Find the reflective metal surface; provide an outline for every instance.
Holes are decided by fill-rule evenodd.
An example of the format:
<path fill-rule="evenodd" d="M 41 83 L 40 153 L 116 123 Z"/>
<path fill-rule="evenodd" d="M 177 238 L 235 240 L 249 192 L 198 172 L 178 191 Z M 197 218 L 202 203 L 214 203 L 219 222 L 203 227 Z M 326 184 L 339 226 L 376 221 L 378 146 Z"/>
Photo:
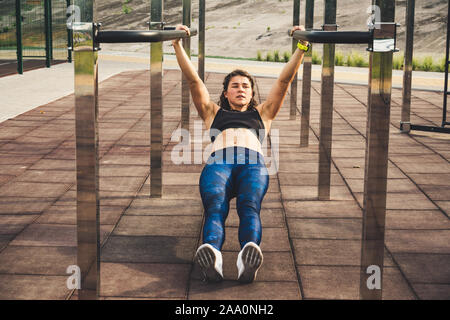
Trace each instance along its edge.
<path fill-rule="evenodd" d="M 151 144 L 150 167 L 150 197 L 162 197 L 162 159 L 163 137 L 163 111 L 162 106 L 163 102 L 162 91 L 162 74 L 163 52 L 163 47 L 162 42 L 153 42 L 151 45 L 150 69 L 151 77 L 150 81 L 151 89 L 151 99 L 150 103 L 151 107 L 151 127 L 150 138 Z M 163 21 L 163 0 L 151 0 L 151 22 L 159 22 Z M 153 28 L 160 28 L 156 26 L 150 26 Z"/>
<path fill-rule="evenodd" d="M 189 110 L 190 102 L 190 94 L 189 85 L 184 75 L 182 75 L 182 91 L 181 96 L 182 94 L 181 109 L 181 127 L 188 130 L 189 128 L 190 108 Z M 189 27 L 191 26 L 191 0 L 183 0 L 183 24 Z M 189 58 L 191 54 L 190 51 L 190 42 L 191 42 L 190 38 L 185 38 L 181 41 L 183 41 L 183 46 Z"/>
<path fill-rule="evenodd" d="M 402 102 L 401 125 L 402 132 L 410 132 L 410 118 L 411 96 L 412 72 L 413 43 L 414 35 L 414 22 L 415 4 L 415 0 L 407 0 L 406 23 L 406 33 L 404 65 L 403 81 L 402 96 Z"/>
<path fill-rule="evenodd" d="M 298 73 L 296 73 L 291 84 L 290 107 L 290 120 L 294 120 L 296 115 L 297 109 L 297 99 L 298 93 L 297 95 L 298 87 Z M 300 25 L 300 0 L 294 0 L 293 3 L 293 26 Z M 297 40 L 293 39 L 292 40 L 292 53 L 296 52 L 297 46 Z"/>
<path fill-rule="evenodd" d="M 381 299 L 383 284 L 384 242 L 387 182 L 389 134 L 392 76 L 392 52 L 370 52 L 369 92 L 365 170 L 364 187 L 364 200 L 361 257 L 360 282 L 360 299 Z M 395 15 L 395 0 L 374 0 L 372 4 L 380 6 L 381 12 L 381 22 L 393 22 Z M 370 278 L 374 275 L 371 271 L 374 267 L 380 270 L 379 276 L 380 288 L 369 287 Z"/>
<path fill-rule="evenodd" d="M 99 168 L 98 163 L 98 101 L 97 97 L 98 91 L 97 63 L 98 57 L 93 45 L 93 5 L 92 1 L 75 0 L 74 4 L 85 9 L 81 13 L 81 22 L 74 23 L 74 58 L 75 80 L 75 105 L 76 139 L 77 193 L 77 263 L 81 272 L 81 287 L 78 291 L 78 299 L 96 299 L 99 293 L 100 283 L 100 237 L 98 183 Z"/>
<path fill-rule="evenodd" d="M 310 50 L 305 53 L 303 64 L 302 92 L 302 106 L 301 117 L 300 140 L 300 147 L 308 147 L 309 143 L 310 110 L 311 88 L 312 57 L 312 44 L 310 44 Z M 305 29 L 309 30 L 313 28 L 314 12 L 314 0 L 306 0 L 305 17 Z"/>
<path fill-rule="evenodd" d="M 322 77 L 321 84 L 321 101 L 320 124 L 319 151 L 318 195 L 319 200 L 330 200 L 330 186 L 331 164 L 332 136 L 333 104 L 334 84 L 334 70 L 335 48 L 335 44 L 323 44 L 323 51 Z M 325 5 L 325 12 L 324 31 L 335 31 L 337 27 L 336 24 L 336 0 L 326 0 Z"/>
<path fill-rule="evenodd" d="M 205 4 L 205 0 L 199 0 L 199 31 L 198 54 L 198 73 L 203 82 L 205 79 L 205 9 L 206 11 Z"/>

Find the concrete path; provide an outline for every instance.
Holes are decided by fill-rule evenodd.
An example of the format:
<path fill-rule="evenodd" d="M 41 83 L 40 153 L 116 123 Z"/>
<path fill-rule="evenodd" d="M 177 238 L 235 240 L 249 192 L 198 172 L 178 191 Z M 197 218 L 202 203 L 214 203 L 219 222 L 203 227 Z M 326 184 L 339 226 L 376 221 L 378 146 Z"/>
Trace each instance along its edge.
<path fill-rule="evenodd" d="M 127 71 L 103 81 L 99 87 L 100 180 L 101 258 L 101 299 L 110 299 L 358 299 L 364 165 L 367 87 L 337 83 L 335 91 L 331 201 L 317 201 L 317 186 L 320 83 L 312 83 L 310 147 L 299 148 L 299 118 L 290 121 L 287 101 L 273 125 L 272 141 L 279 132 L 279 160 L 267 155 L 268 160 L 277 162 L 278 171 L 270 177 L 270 185 L 262 210 L 264 263 L 254 284 L 242 285 L 236 281 L 237 271 L 235 266 L 238 250 L 237 232 L 238 220 L 233 199 L 226 230 L 227 236 L 223 250 L 225 281 L 219 284 L 205 284 L 192 261 L 196 249 L 201 242 L 202 212 L 198 183 L 203 164 L 175 165 L 172 160 L 175 142 L 170 139 L 173 131 L 180 126 L 180 71 L 166 70 L 164 78 L 164 131 L 163 198 L 149 198 L 149 71 Z M 73 94 L 24 113 L 0 124 L 0 299 L 77 299 L 76 293 L 66 287 L 67 267 L 76 263 L 76 209 L 74 107 Z M 383 299 L 450 299 L 450 181 L 450 137 L 444 134 L 428 133 L 400 134 L 398 130 L 400 113 L 401 91 L 394 88 L 392 100 L 383 295 Z M 414 91 L 412 121 L 437 124 L 441 108 L 441 93 Z M 206 83 L 214 100 L 218 100 L 223 74 L 208 73 Z M 259 98 L 263 100 L 273 82 L 272 78 L 258 77 Z M 191 131 L 200 119 L 191 108 Z"/>

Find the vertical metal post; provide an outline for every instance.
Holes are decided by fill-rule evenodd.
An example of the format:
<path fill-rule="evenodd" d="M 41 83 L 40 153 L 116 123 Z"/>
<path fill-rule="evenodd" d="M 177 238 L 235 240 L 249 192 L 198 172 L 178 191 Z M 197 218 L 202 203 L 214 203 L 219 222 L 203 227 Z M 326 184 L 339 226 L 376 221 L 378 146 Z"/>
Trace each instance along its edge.
<path fill-rule="evenodd" d="M 67 28 L 67 37 L 68 55 L 68 62 L 72 62 L 72 50 L 73 46 L 72 39 L 72 30 L 69 28 Z M 66 0 L 66 9 L 68 9 L 69 8 L 71 4 L 71 0 Z M 71 13 L 67 13 L 67 17 L 68 19 L 71 15 Z"/>
<path fill-rule="evenodd" d="M 198 73 L 200 77 L 203 82 L 205 81 L 205 9 L 206 11 L 205 4 L 205 0 L 199 0 L 199 31 L 198 54 Z"/>
<path fill-rule="evenodd" d="M 332 131 L 333 109 L 334 77 L 335 44 L 323 44 L 323 51 L 322 77 L 321 82 L 321 102 L 320 125 L 319 150 L 319 163 L 318 186 L 318 196 L 319 200 L 330 200 L 331 155 L 332 145 Z M 324 31 L 337 31 L 336 18 L 336 0 L 326 0 L 324 14 Z"/>
<path fill-rule="evenodd" d="M 388 162 L 389 131 L 392 78 L 392 67 L 393 49 L 386 48 L 382 49 L 380 45 L 386 44 L 387 39 L 392 38 L 392 45 L 395 45 L 395 24 L 393 24 L 395 16 L 395 0 L 373 0 L 373 4 L 380 8 L 382 23 L 375 25 L 373 47 L 370 56 L 369 87 L 367 129 L 364 192 L 364 199 L 360 279 L 360 299 L 382 299 L 382 291 L 385 223 Z M 379 287 L 376 287 L 378 281 Z"/>
<path fill-rule="evenodd" d="M 163 55 L 163 42 L 151 42 L 151 48 L 150 65 L 151 77 L 150 81 L 151 85 L 151 130 L 150 137 L 151 145 L 150 168 L 150 196 L 158 198 L 162 197 L 162 159 L 163 137 L 163 112 L 162 105 L 163 101 L 162 90 L 162 77 Z M 150 28 L 161 29 L 162 24 L 158 25 L 157 23 L 163 21 L 163 0 L 151 0 L 151 21 Z"/>
<path fill-rule="evenodd" d="M 300 147 L 308 147 L 309 143 L 310 110 L 311 90 L 312 57 L 312 43 L 310 43 L 310 50 L 305 53 L 303 64 L 302 94 L 302 108 L 301 117 L 300 140 Z M 309 30 L 313 29 L 314 9 L 314 0 L 306 0 L 305 17 L 305 29 Z"/>
<path fill-rule="evenodd" d="M 189 130 L 190 114 L 190 98 L 189 85 L 184 75 L 182 73 L 182 91 L 181 96 L 182 94 L 181 109 L 181 127 L 184 129 Z M 183 0 L 183 24 L 189 27 L 191 26 L 191 0 Z M 185 51 L 190 59 L 190 48 L 191 38 L 183 38 L 182 42 Z"/>
<path fill-rule="evenodd" d="M 450 3 L 448 3 L 447 27 L 446 51 L 445 69 L 445 73 L 444 94 L 443 110 L 442 125 L 443 128 L 446 125 L 450 124 L 446 119 L 447 119 L 447 110 L 448 88 L 448 82 L 449 64 L 450 55 L 449 57 L 450 34 Z"/>
<path fill-rule="evenodd" d="M 23 74 L 23 56 L 22 35 L 22 25 L 21 4 L 21 0 L 16 0 L 15 5 L 16 3 L 16 37 L 17 59 L 17 69 L 19 74 Z"/>
<path fill-rule="evenodd" d="M 48 7 L 49 5 L 48 11 L 49 9 L 49 16 L 48 14 L 49 20 L 49 45 L 50 61 L 54 60 L 53 59 L 53 16 L 52 11 L 52 0 L 48 0 L 49 2 Z"/>
<path fill-rule="evenodd" d="M 81 272 L 81 287 L 78 291 L 78 299 L 97 299 L 100 287 L 100 230 L 98 186 L 99 177 L 98 148 L 98 55 L 94 42 L 94 1 L 82 0 L 75 0 L 75 4 L 82 8 L 80 14 L 81 22 L 74 22 L 74 56 L 75 86 L 75 112 L 76 134 L 77 200 L 77 264 Z"/>
<path fill-rule="evenodd" d="M 44 22 L 45 30 L 45 42 L 46 62 L 46 66 L 48 69 L 51 65 L 51 44 L 50 40 L 51 34 L 50 30 L 51 28 L 51 20 L 50 1 L 52 0 L 44 0 L 44 16 L 45 24 Z"/>
<path fill-rule="evenodd" d="M 296 116 L 297 102 L 297 97 L 298 77 L 298 73 L 296 73 L 291 84 L 290 107 L 290 120 L 294 120 Z M 293 3 L 293 26 L 299 25 L 300 23 L 300 0 L 294 0 Z M 297 40 L 293 39 L 292 42 L 292 53 L 294 53 L 297 48 Z"/>
<path fill-rule="evenodd" d="M 400 128 L 402 132 L 409 132 L 411 127 L 410 117 L 411 101 L 412 68 L 413 49 L 414 27 L 415 0 L 407 0 L 406 23 L 406 34 L 405 49 L 403 81 L 402 96 L 402 108 Z"/>

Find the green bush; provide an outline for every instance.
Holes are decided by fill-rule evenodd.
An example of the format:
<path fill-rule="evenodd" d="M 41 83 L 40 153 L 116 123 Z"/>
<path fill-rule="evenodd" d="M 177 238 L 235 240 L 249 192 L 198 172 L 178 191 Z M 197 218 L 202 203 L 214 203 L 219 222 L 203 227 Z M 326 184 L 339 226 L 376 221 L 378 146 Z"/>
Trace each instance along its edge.
<path fill-rule="evenodd" d="M 433 60 L 431 56 L 426 56 L 423 61 L 421 66 L 421 70 L 424 71 L 432 71 L 433 67 Z"/>
<path fill-rule="evenodd" d="M 344 54 L 340 53 L 341 52 L 337 52 L 335 55 L 335 65 L 338 66 L 344 66 Z"/>
<path fill-rule="evenodd" d="M 286 63 L 290 60 L 291 56 L 291 53 L 287 51 L 286 50 L 283 54 L 283 59 L 285 63 L 286 61 Z"/>
<path fill-rule="evenodd" d="M 276 50 L 274 52 L 274 62 L 281 62 L 279 52 L 280 51 Z"/>
<path fill-rule="evenodd" d="M 418 59 L 417 58 L 413 58 L 412 61 L 412 70 L 414 71 L 419 70 L 420 64 Z"/>
<path fill-rule="evenodd" d="M 267 52 L 266 57 L 266 61 L 273 61 L 273 57 L 271 52 Z"/>
<path fill-rule="evenodd" d="M 257 61 L 262 61 L 262 54 L 260 50 L 258 50 L 257 53 Z"/>
<path fill-rule="evenodd" d="M 394 55 L 393 62 L 393 69 L 397 70 L 401 70 L 403 69 L 404 61 L 404 56 L 403 54 L 401 55 Z"/>
<path fill-rule="evenodd" d="M 122 8 L 122 12 L 125 14 L 128 14 L 132 12 L 132 8 L 130 7 L 125 4 L 123 4 Z"/>
<path fill-rule="evenodd" d="M 319 57 L 318 53 L 315 51 L 313 51 L 312 56 L 312 64 L 314 64 L 318 65 L 322 64 L 322 61 L 321 57 Z"/>
<path fill-rule="evenodd" d="M 436 72 L 445 72 L 445 67 L 446 61 L 445 56 L 443 57 L 439 60 L 438 64 L 434 65 L 433 71 Z"/>
<path fill-rule="evenodd" d="M 367 67 L 368 65 L 368 61 L 366 61 L 364 57 L 360 54 L 356 52 L 352 51 L 352 53 L 347 56 L 347 66 L 356 67 Z"/>

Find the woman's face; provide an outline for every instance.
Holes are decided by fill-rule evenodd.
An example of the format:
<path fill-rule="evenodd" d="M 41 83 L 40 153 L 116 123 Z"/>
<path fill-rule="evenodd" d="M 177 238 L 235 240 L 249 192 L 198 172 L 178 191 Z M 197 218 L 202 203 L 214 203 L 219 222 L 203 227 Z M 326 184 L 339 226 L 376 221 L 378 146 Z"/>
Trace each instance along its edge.
<path fill-rule="evenodd" d="M 253 93 L 250 80 L 244 76 L 233 76 L 228 84 L 228 88 L 224 95 L 228 100 L 230 107 L 240 109 L 248 105 L 252 98 Z"/>

